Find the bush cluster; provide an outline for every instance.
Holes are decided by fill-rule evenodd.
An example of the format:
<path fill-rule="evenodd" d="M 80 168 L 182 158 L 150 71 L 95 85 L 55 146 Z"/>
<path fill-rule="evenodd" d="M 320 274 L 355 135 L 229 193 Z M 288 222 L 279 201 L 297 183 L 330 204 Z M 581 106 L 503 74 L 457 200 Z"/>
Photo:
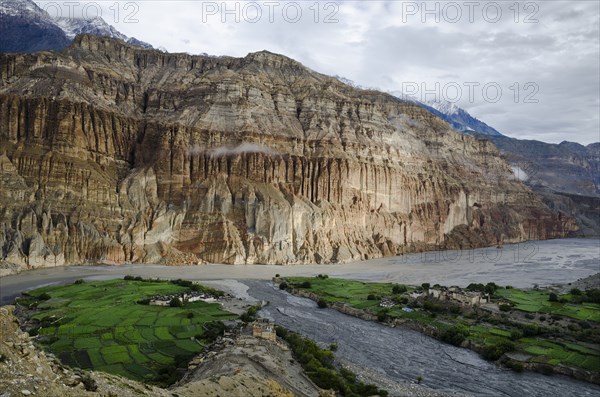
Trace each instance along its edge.
<path fill-rule="evenodd" d="M 476 291 L 492 295 L 501 287 L 492 282 L 491 282 L 484 285 L 480 283 L 472 283 L 467 286 L 466 290 L 472 291 Z"/>
<path fill-rule="evenodd" d="M 401 294 L 407 292 L 407 286 L 398 284 L 393 286 L 392 291 L 393 294 Z"/>
<path fill-rule="evenodd" d="M 378 389 L 376 385 L 366 384 L 357 380 L 356 375 L 350 371 L 343 368 L 338 371 L 334 364 L 334 355 L 332 350 L 321 349 L 314 342 L 284 328 L 277 326 L 276 331 L 278 336 L 286 341 L 290 346 L 294 356 L 302 366 L 311 380 L 319 387 L 323 389 L 332 389 L 342 396 L 352 397 L 369 396 L 375 395 L 384 396 L 388 395 L 388 391 Z"/>
<path fill-rule="evenodd" d="M 442 331 L 440 335 L 440 340 L 445 342 L 456 346 L 460 346 L 465 339 L 469 336 L 469 331 L 464 327 L 458 325 L 454 325 Z"/>
<path fill-rule="evenodd" d="M 244 313 L 240 316 L 240 318 L 243 322 L 248 323 L 255 321 L 256 319 L 257 312 L 261 309 L 261 305 L 257 304 L 252 306 Z"/>
<path fill-rule="evenodd" d="M 515 344 L 510 341 L 503 340 L 495 345 L 485 347 L 482 353 L 483 358 L 487 360 L 494 361 L 498 360 L 503 355 L 508 352 L 515 350 Z"/>

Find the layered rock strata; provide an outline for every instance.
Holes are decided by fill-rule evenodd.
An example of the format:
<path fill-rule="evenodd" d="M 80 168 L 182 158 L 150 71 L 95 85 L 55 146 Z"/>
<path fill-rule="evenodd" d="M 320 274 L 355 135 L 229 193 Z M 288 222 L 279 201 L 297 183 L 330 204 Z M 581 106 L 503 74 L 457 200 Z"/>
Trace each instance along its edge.
<path fill-rule="evenodd" d="M 321 263 L 360 260 L 435 247 L 457 248 L 562 236 L 575 228 L 572 219 L 553 214 L 527 187 L 517 180 L 492 143 L 455 132 L 448 124 L 424 109 L 379 92 L 359 90 L 311 70 L 289 58 L 263 51 L 240 58 L 195 56 L 140 49 L 113 39 L 82 35 L 65 51 L 18 55 L 0 55 L 0 259 L 26 268 L 81 263 L 86 261 L 196 263 Z"/>

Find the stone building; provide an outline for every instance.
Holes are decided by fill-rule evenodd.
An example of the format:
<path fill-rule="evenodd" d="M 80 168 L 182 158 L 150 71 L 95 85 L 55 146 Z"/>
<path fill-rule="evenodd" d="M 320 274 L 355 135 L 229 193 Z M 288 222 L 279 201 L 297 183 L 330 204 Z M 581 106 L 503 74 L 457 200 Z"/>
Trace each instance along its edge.
<path fill-rule="evenodd" d="M 268 340 L 274 342 L 276 341 L 276 333 L 274 324 L 268 320 L 264 319 L 257 319 L 252 325 L 252 336 Z"/>

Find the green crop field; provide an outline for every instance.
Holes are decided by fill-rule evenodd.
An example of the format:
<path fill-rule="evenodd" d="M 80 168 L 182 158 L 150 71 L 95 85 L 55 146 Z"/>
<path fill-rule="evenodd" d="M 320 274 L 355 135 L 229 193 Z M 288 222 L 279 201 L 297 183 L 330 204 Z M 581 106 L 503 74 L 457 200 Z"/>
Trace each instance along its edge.
<path fill-rule="evenodd" d="M 217 303 L 194 302 L 180 307 L 168 307 L 143 305 L 136 302 L 151 296 L 177 294 L 190 289 L 167 282 L 156 281 L 110 280 L 108 281 L 88 282 L 58 287 L 47 287 L 31 291 L 29 300 L 39 298 L 44 294 L 51 299 L 40 300 L 32 317 L 42 322 L 42 326 L 37 330 L 41 341 L 47 349 L 54 353 L 67 365 L 122 375 L 135 380 L 156 381 L 166 368 L 184 363 L 204 348 L 202 337 L 197 340 L 195 336 L 203 334 L 203 325 L 209 322 L 237 318 L 234 314 L 223 311 Z"/>
<path fill-rule="evenodd" d="M 455 327 L 465 330 L 465 339 L 485 347 L 492 347 L 502 343 L 514 343 L 515 350 L 532 355 L 532 361 L 547 363 L 552 365 L 565 364 L 597 372 L 600 368 L 600 349 L 597 345 L 556 337 L 549 338 L 541 335 L 535 338 L 523 337 L 522 330 L 508 320 L 495 325 L 482 321 L 478 318 L 464 318 L 460 314 L 444 311 L 432 313 L 420 307 L 410 313 L 402 310 L 403 304 L 387 309 L 379 307 L 382 297 L 392 297 L 394 284 L 364 282 L 324 277 L 290 277 L 285 280 L 291 287 L 298 288 L 315 293 L 327 303 L 346 303 L 356 308 L 368 310 L 375 314 L 385 312 L 386 318 L 400 318 L 415 321 L 421 324 L 433 327 L 440 331 Z M 510 289 L 498 288 L 495 293 L 504 299 L 513 303 L 516 309 L 527 312 L 536 312 L 560 315 L 587 321 L 600 321 L 600 305 L 586 302 L 580 304 L 549 302 L 548 291 Z M 407 286 L 407 292 L 415 291 L 415 287 Z M 368 295 L 373 295 L 370 300 Z"/>
<path fill-rule="evenodd" d="M 580 320 L 588 320 L 600 322 L 600 304 L 586 302 L 578 304 L 574 304 L 567 302 L 549 302 L 549 292 L 547 291 L 510 289 L 498 289 L 496 294 L 501 296 L 515 305 L 516 309 L 527 312 L 535 312 L 560 315 Z"/>
<path fill-rule="evenodd" d="M 379 297 L 392 295 L 392 289 L 395 284 L 387 283 L 370 283 L 343 279 L 329 278 L 290 277 L 286 279 L 295 285 L 299 285 L 303 282 L 307 281 L 311 283 L 310 291 L 316 293 L 329 303 L 338 302 L 345 302 L 362 309 L 373 308 L 377 308 L 380 302 L 380 299 L 371 300 L 367 300 L 368 295 L 372 294 Z"/>

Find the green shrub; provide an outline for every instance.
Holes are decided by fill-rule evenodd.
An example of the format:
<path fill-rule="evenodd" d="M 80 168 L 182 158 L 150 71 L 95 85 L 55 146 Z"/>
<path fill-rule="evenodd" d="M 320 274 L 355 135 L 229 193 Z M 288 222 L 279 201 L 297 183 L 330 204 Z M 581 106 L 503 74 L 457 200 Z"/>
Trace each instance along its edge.
<path fill-rule="evenodd" d="M 507 304 L 503 304 L 499 305 L 499 310 L 503 312 L 507 312 L 511 310 L 511 306 Z"/>
<path fill-rule="evenodd" d="M 306 281 L 302 282 L 299 286 L 301 288 L 310 289 L 312 285 L 311 285 L 310 281 Z"/>
<path fill-rule="evenodd" d="M 577 324 L 583 329 L 589 329 L 591 328 L 591 324 L 587 321 L 582 320 Z"/>
<path fill-rule="evenodd" d="M 277 334 L 281 337 L 289 344 L 293 354 L 296 359 L 302 366 L 311 380 L 319 387 L 323 389 L 331 389 L 335 391 L 337 395 L 352 397 L 372 396 L 374 395 L 385 396 L 389 395 L 387 391 L 378 389 L 375 385 L 365 384 L 357 380 L 356 375 L 343 367 L 338 371 L 334 365 L 334 356 L 332 351 L 319 348 L 314 342 L 295 333 L 288 331 L 283 328 L 278 326 L 276 329 Z"/>
<path fill-rule="evenodd" d="M 225 325 L 220 321 L 213 321 L 203 324 L 203 330 L 202 339 L 209 341 L 215 340 L 219 336 L 223 336 L 225 329 Z"/>
<path fill-rule="evenodd" d="M 440 335 L 440 339 L 445 342 L 456 346 L 460 346 L 465 339 L 469 336 L 469 332 L 466 328 L 459 326 L 455 325 L 446 329 L 442 331 Z"/>
<path fill-rule="evenodd" d="M 429 290 L 430 286 L 430 283 L 422 283 L 421 286 L 423 289 L 424 290 Z"/>
<path fill-rule="evenodd" d="M 526 324 L 528 325 L 523 325 L 521 329 L 522 329 L 523 335 L 526 337 L 539 335 L 541 332 L 540 327 L 534 324 Z"/>
<path fill-rule="evenodd" d="M 515 345 L 511 341 L 504 340 L 494 345 L 485 347 L 482 353 L 482 355 L 486 360 L 495 361 L 502 357 L 505 353 L 515 350 Z"/>
<path fill-rule="evenodd" d="M 171 307 L 182 307 L 183 305 L 182 301 L 178 298 L 176 297 L 170 300 L 169 305 Z"/>
<path fill-rule="evenodd" d="M 42 294 L 38 296 L 38 299 L 45 301 L 49 300 L 50 298 L 51 300 L 51 296 L 47 293 L 46 292 L 42 293 Z"/>
<path fill-rule="evenodd" d="M 285 328 L 280 326 L 276 326 L 276 328 L 275 328 L 277 336 L 285 340 L 288 334 L 288 330 Z"/>
<path fill-rule="evenodd" d="M 510 339 L 514 341 L 515 341 L 522 338 L 523 337 L 523 333 L 521 331 L 517 330 L 512 330 L 514 331 L 511 331 Z"/>
<path fill-rule="evenodd" d="M 74 284 L 83 284 L 84 282 L 84 280 L 83 279 L 79 279 L 75 281 Z"/>
<path fill-rule="evenodd" d="M 240 318 L 243 322 L 248 323 L 255 321 L 258 310 L 260 310 L 261 306 L 262 305 L 258 304 L 252 306 L 244 313 L 240 316 Z"/>
<path fill-rule="evenodd" d="M 520 372 L 519 373 L 524 371 L 524 367 L 522 363 L 513 361 L 507 361 L 505 364 L 506 366 L 516 372 Z"/>
<path fill-rule="evenodd" d="M 319 308 L 326 308 L 328 306 L 327 302 L 323 299 L 322 298 L 318 300 L 317 304 Z"/>
<path fill-rule="evenodd" d="M 550 294 L 549 292 L 549 296 L 548 300 L 551 302 L 558 302 L 558 295 L 556 293 L 552 292 Z"/>
<path fill-rule="evenodd" d="M 288 288 L 288 284 L 286 282 L 282 282 L 281 284 L 280 282 L 279 289 L 282 290 L 286 290 Z"/>
<path fill-rule="evenodd" d="M 398 284 L 393 286 L 392 291 L 393 294 L 401 294 L 407 292 L 407 287 L 404 285 L 400 285 Z"/>
<path fill-rule="evenodd" d="M 600 303 L 600 289 L 598 288 L 592 288 L 585 291 L 585 297 L 586 301 L 593 303 Z"/>
<path fill-rule="evenodd" d="M 433 312 L 442 312 L 444 309 L 445 308 L 441 305 L 437 303 L 428 300 L 423 303 L 423 308 L 428 311 Z"/>
<path fill-rule="evenodd" d="M 367 296 L 367 300 L 377 300 L 378 298 L 377 296 L 373 294 L 370 294 Z"/>
<path fill-rule="evenodd" d="M 580 289 L 576 288 L 572 288 L 570 291 L 570 294 L 575 295 L 577 296 L 582 295 L 582 291 Z"/>
<path fill-rule="evenodd" d="M 337 351 L 338 347 L 337 343 L 333 343 L 329 345 L 329 350 L 333 351 Z"/>
<path fill-rule="evenodd" d="M 387 320 L 388 316 L 388 309 L 382 309 L 377 312 L 377 320 L 380 322 L 384 322 Z"/>

